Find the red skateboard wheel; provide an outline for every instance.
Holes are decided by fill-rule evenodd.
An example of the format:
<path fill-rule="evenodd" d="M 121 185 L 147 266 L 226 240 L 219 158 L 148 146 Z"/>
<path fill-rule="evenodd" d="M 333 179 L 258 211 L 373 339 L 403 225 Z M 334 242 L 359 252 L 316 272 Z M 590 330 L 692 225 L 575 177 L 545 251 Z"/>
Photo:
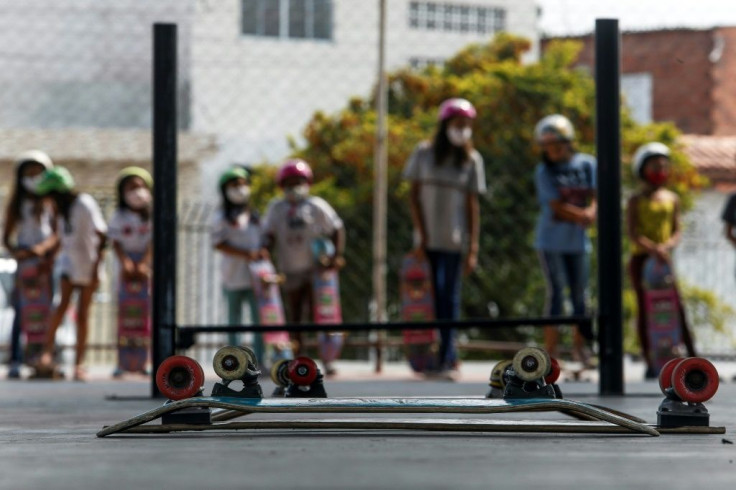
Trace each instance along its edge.
<path fill-rule="evenodd" d="M 704 358 L 687 358 L 678 363 L 675 367 L 672 373 L 672 388 L 676 395 L 685 402 L 694 403 L 702 403 L 712 398 L 718 389 L 719 385 L 719 380 L 718 373 L 714 365 Z"/>
<path fill-rule="evenodd" d="M 304 386 L 309 385 L 317 379 L 318 368 L 315 362 L 310 357 L 300 356 L 289 362 L 288 369 L 289 378 L 295 385 Z"/>
<path fill-rule="evenodd" d="M 156 384 L 160 392 L 169 399 L 174 401 L 193 397 L 197 395 L 202 389 L 204 382 L 204 371 L 197 361 L 189 357 L 176 355 L 178 356 L 172 356 L 164 360 L 156 372 Z"/>
<path fill-rule="evenodd" d="M 556 382 L 559 378 L 561 371 L 559 363 L 556 358 L 550 358 L 550 368 L 548 373 L 544 379 L 546 384 L 552 384 Z"/>
<path fill-rule="evenodd" d="M 659 375 L 659 385 L 661 390 L 663 394 L 667 395 L 666 390 L 672 387 L 672 373 L 677 364 L 686 358 L 679 357 L 669 360 L 661 369 Z"/>

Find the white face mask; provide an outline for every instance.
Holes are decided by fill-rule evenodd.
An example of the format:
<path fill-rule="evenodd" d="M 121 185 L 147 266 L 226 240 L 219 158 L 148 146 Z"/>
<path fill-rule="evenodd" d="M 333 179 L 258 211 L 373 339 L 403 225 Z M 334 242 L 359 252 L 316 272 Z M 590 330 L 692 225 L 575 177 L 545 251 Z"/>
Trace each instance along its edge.
<path fill-rule="evenodd" d="M 132 209 L 141 209 L 145 207 L 150 204 L 151 200 L 151 194 L 149 190 L 143 187 L 141 187 L 136 189 L 128 191 L 124 194 L 124 198 L 127 205 Z"/>
<path fill-rule="evenodd" d="M 38 184 L 41 180 L 44 174 L 40 174 L 34 177 L 23 177 L 21 180 L 21 184 L 27 192 L 35 193 Z"/>
<path fill-rule="evenodd" d="M 251 191 L 250 187 L 245 185 L 238 185 L 240 186 L 228 187 L 226 190 L 226 195 L 229 201 L 234 204 L 238 205 L 242 205 L 248 202 L 250 197 Z"/>
<path fill-rule="evenodd" d="M 284 192 L 288 200 L 295 201 L 302 200 L 308 197 L 310 188 L 308 184 L 301 184 L 293 187 L 285 188 Z"/>
<path fill-rule="evenodd" d="M 472 136 L 472 128 L 468 127 L 459 128 L 453 127 L 448 127 L 446 134 L 450 142 L 455 146 L 465 146 L 470 140 Z"/>

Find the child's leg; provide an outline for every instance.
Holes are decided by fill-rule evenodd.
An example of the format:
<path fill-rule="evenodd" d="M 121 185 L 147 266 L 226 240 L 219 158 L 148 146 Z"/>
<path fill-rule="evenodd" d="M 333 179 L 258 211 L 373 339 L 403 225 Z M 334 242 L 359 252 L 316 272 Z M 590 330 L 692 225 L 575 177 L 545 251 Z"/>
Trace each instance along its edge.
<path fill-rule="evenodd" d="M 254 293 L 251 289 L 243 290 L 243 299 L 248 305 L 250 310 L 251 322 L 252 325 L 257 325 L 260 323 L 257 304 Z M 253 345 L 253 349 L 256 355 L 259 365 L 263 365 L 266 360 L 264 358 L 265 352 L 265 348 L 263 340 L 263 333 L 254 333 Z"/>
<path fill-rule="evenodd" d="M 44 344 L 43 353 L 41 357 L 40 363 L 44 365 L 48 365 L 52 363 L 56 332 L 62 321 L 69 305 L 73 291 L 73 287 L 68 277 L 62 275 L 61 280 L 61 297 L 59 303 L 51 316 L 49 327 Z"/>
<path fill-rule="evenodd" d="M 79 292 L 77 318 L 77 340 L 76 347 L 75 368 L 78 368 L 83 363 L 87 340 L 88 332 L 88 325 L 89 313 L 93 295 L 97 287 L 96 283 L 91 285 L 81 286 Z"/>
<path fill-rule="evenodd" d="M 561 315 L 563 308 L 563 294 L 564 282 L 560 254 L 551 252 L 539 251 L 539 257 L 542 270 L 546 280 L 546 298 L 544 311 L 547 316 L 557 316 Z M 545 348 L 552 357 L 558 357 L 559 327 L 548 326 L 544 328 L 544 336 Z"/>
<path fill-rule="evenodd" d="M 15 287 L 11 296 L 11 300 L 14 311 L 14 317 L 11 332 L 11 346 L 10 361 L 11 369 L 18 367 L 23 357 L 21 342 L 21 333 L 22 329 L 21 320 L 21 310 L 19 292 L 17 287 Z"/>
<path fill-rule="evenodd" d="M 232 326 L 241 325 L 242 323 L 242 299 L 239 290 L 224 290 L 228 307 L 228 325 Z M 239 334 L 232 332 L 234 333 L 228 333 L 228 341 L 230 345 L 239 345 Z"/>
<path fill-rule="evenodd" d="M 588 279 L 588 265 L 589 255 L 586 253 L 573 253 L 563 255 L 564 270 L 570 293 L 574 316 L 585 316 L 586 312 L 586 300 L 585 296 Z M 573 331 L 573 353 L 575 358 L 585 364 L 589 363 L 589 353 L 586 347 L 586 343 L 594 341 L 592 328 L 589 326 L 583 330 L 579 325 Z"/>
<path fill-rule="evenodd" d="M 289 289 L 285 291 L 286 301 L 288 305 L 287 318 L 289 323 L 294 324 L 300 324 L 305 314 L 311 314 L 311 284 L 310 280 L 305 280 L 300 274 L 299 277 L 291 278 L 287 278 L 287 284 L 290 280 L 294 281 Z M 295 355 L 299 355 L 303 353 L 302 346 L 302 332 L 292 332 L 289 336 L 296 342 Z"/>

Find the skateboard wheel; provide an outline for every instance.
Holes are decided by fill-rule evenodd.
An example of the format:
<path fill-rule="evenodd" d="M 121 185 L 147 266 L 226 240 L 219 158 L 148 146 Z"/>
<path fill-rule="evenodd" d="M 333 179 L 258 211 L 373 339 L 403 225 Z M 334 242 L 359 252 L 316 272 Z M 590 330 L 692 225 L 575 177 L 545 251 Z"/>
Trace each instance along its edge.
<path fill-rule="evenodd" d="M 672 388 L 676 395 L 685 402 L 694 403 L 702 403 L 712 398 L 718 389 L 719 385 L 719 375 L 714 365 L 704 358 L 686 358 L 678 363 L 672 371 Z"/>
<path fill-rule="evenodd" d="M 517 376 L 524 381 L 532 381 L 537 380 L 545 376 L 549 371 L 551 363 L 548 353 L 542 349 L 535 347 L 528 347 L 522 349 L 515 354 L 513 361 L 513 368 Z"/>
<path fill-rule="evenodd" d="M 215 373 L 224 380 L 235 380 L 242 379 L 248 371 L 248 363 L 251 362 L 250 356 L 242 348 L 233 346 L 227 346 L 219 349 L 216 353 L 213 360 L 213 366 Z"/>
<path fill-rule="evenodd" d="M 289 378 L 295 385 L 304 386 L 309 385 L 315 381 L 317 377 L 318 371 L 317 364 L 310 358 L 301 356 L 289 362 L 288 367 L 288 374 Z"/>
<path fill-rule="evenodd" d="M 490 386 L 501 389 L 505 388 L 506 382 L 503 375 L 506 368 L 513 362 L 510 360 L 502 360 L 496 364 L 493 368 L 491 372 L 490 379 Z"/>
<path fill-rule="evenodd" d="M 194 359 L 184 356 L 172 356 L 164 360 L 156 372 L 156 384 L 160 392 L 165 396 L 171 400 L 179 400 L 189 398 L 197 395 L 202 389 L 204 382 L 204 372 L 200 364 Z"/>
<path fill-rule="evenodd" d="M 524 381 L 531 381 L 540 380 L 549 370 L 550 363 L 549 356 L 543 349 L 536 347 L 527 347 L 520 350 L 515 354 L 510 367 L 516 375 Z"/>
<path fill-rule="evenodd" d="M 274 363 L 271 369 L 270 373 L 271 379 L 277 386 L 281 387 L 285 387 L 289 385 L 289 380 L 288 369 L 290 360 L 285 359 L 281 359 Z"/>
<path fill-rule="evenodd" d="M 254 350 L 246 346 L 239 346 L 237 347 L 247 353 L 249 359 L 252 364 L 254 369 L 258 369 L 258 360 Z"/>
<path fill-rule="evenodd" d="M 674 369 L 679 363 L 686 358 L 678 357 L 680 358 L 674 358 L 666 362 L 661 369 L 658 376 L 659 384 L 661 390 L 663 394 L 667 395 L 667 390 L 672 387 L 672 373 Z"/>
<path fill-rule="evenodd" d="M 550 358 L 550 368 L 547 374 L 544 379 L 546 384 L 554 384 L 559 378 L 561 373 L 561 369 L 558 361 L 554 358 Z"/>

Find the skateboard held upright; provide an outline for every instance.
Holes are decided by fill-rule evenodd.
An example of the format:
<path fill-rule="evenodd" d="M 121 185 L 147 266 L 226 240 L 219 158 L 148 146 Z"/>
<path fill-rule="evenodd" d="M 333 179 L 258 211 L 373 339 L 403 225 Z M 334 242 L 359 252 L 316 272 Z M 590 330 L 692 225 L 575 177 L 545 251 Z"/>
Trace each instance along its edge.
<path fill-rule="evenodd" d="M 26 343 L 25 352 L 26 364 L 31 365 L 35 364 L 43 349 L 49 322 L 52 301 L 50 272 L 43 267 L 43 261 L 38 258 L 31 258 L 18 262 L 19 293 L 21 324 Z"/>
<path fill-rule="evenodd" d="M 649 339 L 652 364 L 658 373 L 668 361 L 678 357 L 682 342 L 681 334 L 680 307 L 680 300 L 675 284 L 675 279 L 670 264 L 651 257 L 646 260 L 643 270 L 643 275 L 645 310 L 647 333 Z"/>
<path fill-rule="evenodd" d="M 312 251 L 315 261 L 313 281 L 313 319 L 316 324 L 334 325 L 342 323 L 342 314 L 340 301 L 339 278 L 339 273 L 332 263 L 336 253 L 334 245 L 330 239 L 320 238 L 312 241 Z M 343 343 L 343 332 L 338 332 L 318 333 L 320 357 L 325 363 L 329 363 L 337 359 L 340 355 Z"/>
<path fill-rule="evenodd" d="M 147 367 L 151 330 L 150 307 L 150 283 L 146 277 L 126 277 L 121 273 L 119 278 L 118 299 L 118 363 L 120 371 L 133 372 L 145 372 Z M 141 257 L 133 257 L 135 261 Z"/>
<path fill-rule="evenodd" d="M 434 304 L 434 294 L 431 279 L 431 270 L 428 261 L 414 253 L 408 253 L 403 258 L 400 276 L 401 316 L 403 321 L 431 321 L 435 319 Z M 419 374 L 438 369 L 438 335 L 436 329 L 428 330 L 403 330 L 403 337 L 407 358 L 412 369 Z"/>
<path fill-rule="evenodd" d="M 248 263 L 251 276 L 254 295 L 256 299 L 258 312 L 258 324 L 265 326 L 281 326 L 285 324 L 285 315 L 279 286 L 283 281 L 283 276 L 276 273 L 274 266 L 269 260 L 259 260 Z M 263 333 L 263 339 L 265 348 L 264 359 L 270 365 L 281 359 L 292 357 L 291 344 L 288 332 L 275 330 Z"/>

